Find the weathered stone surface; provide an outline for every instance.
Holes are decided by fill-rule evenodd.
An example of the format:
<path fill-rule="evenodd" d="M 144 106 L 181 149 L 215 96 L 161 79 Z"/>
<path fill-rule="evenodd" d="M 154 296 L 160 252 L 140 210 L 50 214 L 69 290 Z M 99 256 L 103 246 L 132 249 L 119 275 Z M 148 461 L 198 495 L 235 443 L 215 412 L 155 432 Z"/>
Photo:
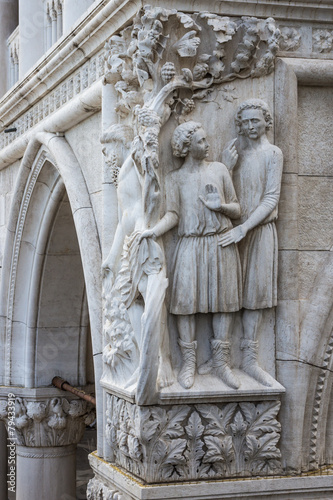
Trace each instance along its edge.
<path fill-rule="evenodd" d="M 299 224 L 298 228 L 299 240 L 299 248 L 302 250 L 331 250 L 333 239 L 332 213 L 333 205 L 332 191 L 333 192 L 333 177 L 313 177 L 307 176 L 299 178 Z"/>
<path fill-rule="evenodd" d="M 300 86 L 299 91 L 298 119 L 301 126 L 298 133 L 299 164 L 300 168 L 299 172 L 301 175 L 324 176 L 332 176 L 332 157 L 331 138 L 332 122 L 333 90 L 329 87 L 306 87 Z"/>
<path fill-rule="evenodd" d="M 63 493 L 74 496 L 74 448 L 61 432 L 49 432 L 49 423 L 73 422 L 59 402 L 62 396 L 29 399 L 28 391 L 35 386 L 48 386 L 56 373 L 78 386 L 96 380 L 99 458 L 94 461 L 95 478 L 89 485 L 88 499 L 237 498 L 331 498 L 332 478 L 293 478 L 232 481 L 247 475 L 307 473 L 332 462 L 332 299 L 333 269 L 331 125 L 333 67 L 332 2 L 279 2 L 275 0 L 224 2 L 170 0 L 167 5 L 155 0 L 150 9 L 137 0 L 96 2 L 61 40 L 61 16 L 64 31 L 92 1 L 23 1 L 26 15 L 15 35 L 25 42 L 24 24 L 35 21 L 31 42 L 22 44 L 17 72 L 30 72 L 0 100 L 0 382 L 0 399 L 13 389 L 19 399 L 17 422 L 27 421 L 24 449 L 18 448 L 19 500 L 32 495 L 58 500 Z M 256 428 L 251 416 L 281 402 L 281 408 Z M 53 491 L 38 491 L 38 474 L 42 471 Z M 257 303 L 260 280 L 273 299 Z M 56 42 L 34 68 L 27 68 L 51 43 Z M 117 411 L 106 411 L 104 398 L 117 402 Z M 188 126 L 190 135 L 182 146 L 179 137 Z M 0 90 L 4 88 L 5 66 L 0 74 Z M 262 462 L 253 460 L 253 450 L 261 453 Z M 59 481 L 64 463 L 67 481 Z M 181 308 L 195 303 L 189 315 Z M 51 400 L 57 412 L 46 413 Z M 12 37 L 2 54 L 13 49 Z M 204 219 L 206 235 L 197 230 Z M 24 488 L 30 477 L 35 489 Z M 194 300 L 204 291 L 209 299 Z M 0 30 L 5 23 L 0 8 Z M 147 441 L 147 426 L 154 431 Z M 216 427 L 210 422 L 216 412 Z M 266 238 L 270 230 L 275 242 Z M 221 296 L 229 304 L 221 307 Z M 148 486 L 147 481 L 165 483 Z M 259 234 L 247 247 L 244 243 Z M 179 250 L 180 244 L 194 247 Z M 256 261 L 248 267 L 247 257 Z M 227 253 L 233 247 L 234 260 Z M 275 264 L 267 271 L 267 261 Z"/>

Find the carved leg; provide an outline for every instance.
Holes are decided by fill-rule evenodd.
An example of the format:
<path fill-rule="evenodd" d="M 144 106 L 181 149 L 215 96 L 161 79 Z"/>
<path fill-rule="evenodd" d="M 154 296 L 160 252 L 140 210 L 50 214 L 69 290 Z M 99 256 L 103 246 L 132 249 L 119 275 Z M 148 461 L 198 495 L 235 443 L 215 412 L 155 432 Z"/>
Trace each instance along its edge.
<path fill-rule="evenodd" d="M 230 343 L 226 341 L 212 339 L 211 343 L 212 349 L 213 361 L 212 365 L 212 369 L 221 380 L 234 389 L 238 389 L 240 385 L 239 379 L 235 376 L 230 367 Z"/>
<path fill-rule="evenodd" d="M 196 367 L 196 353 L 197 343 L 195 340 L 195 315 L 179 315 L 177 318 L 177 325 L 180 338 L 178 342 L 181 350 L 183 361 L 181 369 L 178 376 L 178 381 L 186 390 L 193 386 Z"/>
<path fill-rule="evenodd" d="M 181 369 L 178 375 L 178 382 L 186 389 L 191 388 L 194 382 L 194 378 L 196 367 L 196 357 L 197 341 L 189 342 L 183 342 L 180 338 L 178 342 L 181 349 L 183 361 Z"/>
<path fill-rule="evenodd" d="M 269 387 L 272 386 L 273 379 L 269 374 L 259 367 L 258 362 L 258 341 L 244 339 L 241 344 L 241 348 L 243 351 L 243 355 L 242 366 L 243 370 L 256 380 L 262 384 Z"/>
<path fill-rule="evenodd" d="M 263 310 L 250 310 L 244 309 L 242 319 L 244 334 L 244 338 L 241 344 L 241 348 L 243 352 L 242 363 L 242 369 L 257 381 L 264 385 L 269 387 L 272 386 L 274 379 L 258 365 L 258 343 L 257 339 L 258 333 L 262 320 Z"/>
<path fill-rule="evenodd" d="M 170 346 L 169 337 L 169 333 L 167 325 L 167 311 L 165 305 L 162 306 L 161 323 L 161 328 L 160 351 L 160 359 L 158 375 L 158 385 L 160 389 L 170 386 L 174 383 L 174 375 L 171 363 Z"/>
<path fill-rule="evenodd" d="M 228 341 L 234 322 L 235 317 L 234 313 L 217 313 L 213 315 L 213 330 L 215 339 L 222 341 L 226 344 L 224 345 L 229 345 Z M 213 345 L 211 340 L 212 350 L 212 357 L 198 368 L 198 374 L 204 375 L 212 372 L 216 367 L 217 359 L 214 360 L 213 351 Z M 233 384 L 228 384 L 235 388 L 239 388 L 239 384 L 233 374 L 230 378 L 234 378 Z M 231 371 L 229 367 L 229 371 Z"/>

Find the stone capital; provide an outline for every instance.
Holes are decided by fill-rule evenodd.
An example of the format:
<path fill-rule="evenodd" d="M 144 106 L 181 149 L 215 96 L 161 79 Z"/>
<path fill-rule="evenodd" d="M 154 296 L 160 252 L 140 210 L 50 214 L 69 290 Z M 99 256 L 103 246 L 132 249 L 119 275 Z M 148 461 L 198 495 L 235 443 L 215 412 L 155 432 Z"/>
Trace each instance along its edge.
<path fill-rule="evenodd" d="M 49 447 L 66 446 L 78 443 L 82 436 L 86 425 L 92 422 L 95 418 L 95 412 L 91 405 L 85 401 L 56 397 L 41 400 L 39 399 L 33 400 L 20 397 L 14 399 L 0 400 L 0 419 L 5 422 L 9 439 L 15 441 L 16 445 L 28 447 Z"/>

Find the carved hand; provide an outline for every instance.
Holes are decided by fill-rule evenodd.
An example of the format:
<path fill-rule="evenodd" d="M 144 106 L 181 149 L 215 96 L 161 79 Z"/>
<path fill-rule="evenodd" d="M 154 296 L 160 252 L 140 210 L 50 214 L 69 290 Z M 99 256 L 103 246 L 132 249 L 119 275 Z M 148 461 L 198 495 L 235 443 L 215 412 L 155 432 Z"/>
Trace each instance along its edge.
<path fill-rule="evenodd" d="M 242 225 L 240 225 L 223 234 L 220 239 L 218 243 L 218 244 L 223 246 L 224 247 L 234 243 L 236 243 L 243 239 L 246 236 L 247 232 Z"/>
<path fill-rule="evenodd" d="M 152 229 L 148 229 L 148 230 L 143 231 L 141 235 L 140 236 L 139 240 L 140 242 L 145 238 L 153 238 L 155 241 L 156 237 L 156 236 L 153 230 Z"/>
<path fill-rule="evenodd" d="M 217 188 L 211 184 L 207 184 L 205 187 L 205 191 L 206 199 L 201 196 L 199 196 L 200 200 L 204 203 L 205 206 L 211 210 L 218 211 L 220 211 L 222 206 L 220 197 L 218 193 Z"/>
<path fill-rule="evenodd" d="M 235 143 L 237 140 L 237 138 L 229 142 L 225 150 L 223 151 L 222 156 L 222 161 L 230 171 L 234 168 L 237 162 L 238 158 L 238 153 L 236 148 Z"/>

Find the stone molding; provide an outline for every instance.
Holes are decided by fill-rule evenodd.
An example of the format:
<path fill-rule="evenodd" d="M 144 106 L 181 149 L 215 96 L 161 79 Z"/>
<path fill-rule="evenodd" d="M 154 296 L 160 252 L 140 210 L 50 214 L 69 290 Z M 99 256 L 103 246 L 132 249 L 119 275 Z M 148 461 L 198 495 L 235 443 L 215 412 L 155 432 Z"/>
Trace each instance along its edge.
<path fill-rule="evenodd" d="M 47 157 L 46 151 L 42 151 L 31 174 L 24 193 L 18 222 L 15 234 L 15 239 L 13 247 L 13 256 L 11 266 L 10 284 L 9 287 L 8 302 L 6 324 L 6 340 L 5 344 L 6 352 L 6 363 L 5 372 L 6 384 L 10 384 L 11 365 L 12 335 L 12 325 L 14 305 L 14 299 L 18 261 L 24 227 L 31 197 L 35 187 L 38 177 Z"/>
<path fill-rule="evenodd" d="M 317 445 L 319 421 L 323 410 L 323 405 L 328 403 L 322 399 L 326 397 L 326 393 L 325 389 L 328 384 L 329 387 L 329 379 L 331 376 L 331 372 L 333 360 L 333 330 L 326 348 L 320 372 L 317 378 L 317 380 L 312 415 L 312 419 L 310 433 L 310 452 L 309 457 L 310 469 L 314 470 L 318 469 L 319 463 Z"/>
<path fill-rule="evenodd" d="M 188 482 L 181 485 L 179 483 L 148 485 L 127 473 L 123 473 L 119 468 L 100 459 L 95 452 L 89 456 L 90 464 L 95 474 L 95 480 L 103 483 L 104 487 L 112 491 L 121 491 L 125 496 L 126 500 L 175 500 L 180 498 L 190 500 L 217 500 L 252 499 L 265 498 L 280 500 L 303 500 L 307 498 L 330 498 L 332 493 L 333 475 L 327 471 L 327 475 L 267 478 L 263 480 L 245 478 L 241 480 L 222 480 L 194 482 Z M 100 497 L 95 496 L 90 500 L 96 500 Z M 107 496 L 101 498 L 106 500 Z"/>
<path fill-rule="evenodd" d="M 85 401 L 81 400 L 69 400 L 65 398 L 55 397 L 51 399 L 41 400 L 32 400 L 21 397 L 15 397 L 15 408 L 9 405 L 7 400 L 0 400 L 0 419 L 5 422 L 10 439 L 15 439 L 17 445 L 25 447 L 61 447 L 78 443 L 82 437 L 85 427 L 95 420 L 95 412 L 91 405 Z M 23 453 L 29 453 L 29 450 L 21 452 L 21 457 Z M 40 457 L 35 456 L 34 458 L 42 458 L 43 452 Z M 70 454 L 68 449 L 66 454 Z"/>
<path fill-rule="evenodd" d="M 77 96 L 90 87 L 99 79 L 104 75 L 104 51 L 102 50 L 85 63 L 75 72 L 71 74 L 68 78 L 63 81 L 53 90 L 35 104 L 26 112 L 18 118 L 11 122 L 11 126 L 18 130 L 15 132 L 8 133 L 0 132 L 0 149 L 4 148 L 23 135 L 28 132 L 39 123 L 71 101 Z"/>
<path fill-rule="evenodd" d="M 303 317 L 299 317 L 299 311 L 293 312 L 288 321 L 291 326 L 296 320 L 301 326 L 301 336 L 303 340 L 298 350 L 293 352 L 284 352 L 283 348 L 277 345 L 277 356 L 279 366 L 290 362 L 299 363 L 299 365 L 308 364 L 313 367 L 312 374 L 308 376 L 307 380 L 302 379 L 302 383 L 308 390 L 301 394 L 297 394 L 297 403 L 299 407 L 309 408 L 304 417 L 304 421 L 293 421 L 289 413 L 290 425 L 284 427 L 284 443 L 290 439 L 298 439 L 303 442 L 303 449 L 308 449 L 306 458 L 310 469 L 315 470 L 322 464 L 322 450 L 325 446 L 328 417 L 328 407 L 331 391 L 331 373 L 333 358 L 333 342 L 330 318 L 332 303 L 330 288 L 332 279 L 328 259 L 319 272 L 310 298 L 308 307 L 304 309 Z M 284 147 L 284 174 L 299 174 L 297 151 L 297 131 L 298 111 L 297 107 L 298 91 L 298 86 L 305 85 L 331 87 L 333 83 L 333 62 L 328 60 L 305 60 L 301 58 L 278 58 L 275 77 L 276 101 L 276 143 Z M 290 463 L 296 464 L 295 469 L 300 470 L 300 452 L 297 448 L 288 450 Z M 290 385 L 286 384 L 286 391 L 290 393 L 290 398 L 296 397 L 297 384 L 294 380 Z M 298 249 L 298 242 L 296 237 L 294 248 Z M 281 319 L 278 312 L 277 320 Z"/>
<path fill-rule="evenodd" d="M 86 18 L 75 27 L 71 33 L 64 37 L 43 56 L 23 79 L 3 97 L 0 103 L 1 126 L 4 127 L 11 124 L 21 115 L 42 98 L 46 93 L 45 89 L 52 89 L 74 72 L 102 48 L 109 35 L 122 27 L 124 22 L 132 17 L 141 6 L 141 2 L 137 1 L 109 0 L 108 2 L 102 1 L 88 10 Z M 90 36 L 93 31 L 95 36 Z"/>
<path fill-rule="evenodd" d="M 254 403 L 207 404 L 187 405 L 177 405 L 170 407 L 139 407 L 114 396 L 107 395 L 107 411 L 106 438 L 114 453 L 115 464 L 140 477 L 148 483 L 210 479 L 219 479 L 225 477 L 278 474 L 281 470 L 280 452 L 276 445 L 280 437 L 280 424 L 276 419 L 280 406 L 280 401 L 269 401 Z"/>
<path fill-rule="evenodd" d="M 60 458 L 73 455 L 76 451 L 76 445 L 67 445 L 69 446 L 47 447 L 39 447 L 37 452 L 35 447 L 21 446 L 16 446 L 16 452 L 18 456 L 25 458 L 41 459 L 54 458 Z"/>

